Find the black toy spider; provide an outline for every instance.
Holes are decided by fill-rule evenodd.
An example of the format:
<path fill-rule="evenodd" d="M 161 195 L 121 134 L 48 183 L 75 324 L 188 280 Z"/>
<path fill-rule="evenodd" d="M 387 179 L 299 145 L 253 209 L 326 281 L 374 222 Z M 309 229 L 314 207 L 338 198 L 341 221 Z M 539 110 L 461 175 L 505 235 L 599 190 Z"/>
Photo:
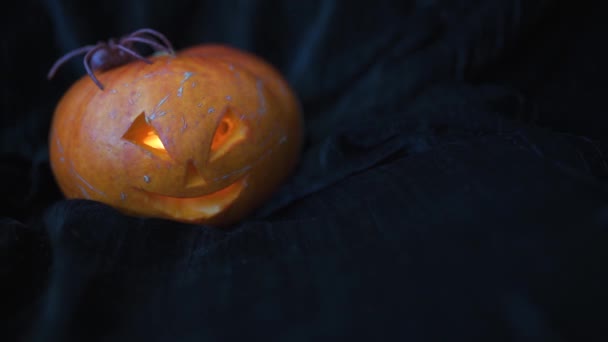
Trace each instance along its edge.
<path fill-rule="evenodd" d="M 173 47 L 167 38 L 162 34 L 152 29 L 144 28 L 135 31 L 132 33 L 117 40 L 112 38 L 107 42 L 99 42 L 95 45 L 88 45 L 69 52 L 56 61 L 48 73 L 47 78 L 51 79 L 59 68 L 70 59 L 81 54 L 86 53 L 83 61 L 86 72 L 100 89 L 104 89 L 103 84 L 95 77 L 94 70 L 106 70 L 129 62 L 133 60 L 138 59 L 150 64 L 153 62 L 137 53 L 133 48 L 134 43 L 140 43 L 148 45 L 157 51 L 162 51 L 170 54 L 174 54 Z"/>

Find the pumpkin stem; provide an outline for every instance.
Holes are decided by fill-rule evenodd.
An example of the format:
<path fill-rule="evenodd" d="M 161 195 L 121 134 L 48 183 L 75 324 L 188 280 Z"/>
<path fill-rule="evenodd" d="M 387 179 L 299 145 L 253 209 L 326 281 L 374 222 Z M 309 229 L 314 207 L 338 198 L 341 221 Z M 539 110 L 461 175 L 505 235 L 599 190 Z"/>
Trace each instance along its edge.
<path fill-rule="evenodd" d="M 103 91 L 104 87 L 94 74 L 95 70 L 107 70 L 130 62 L 134 60 L 141 60 L 151 65 L 152 61 L 137 53 L 131 46 L 135 43 L 139 43 L 147 45 L 157 51 L 162 51 L 172 55 L 175 53 L 172 45 L 168 39 L 161 33 L 155 30 L 148 28 L 144 28 L 135 31 L 119 40 L 110 39 L 108 42 L 99 42 L 95 45 L 88 45 L 69 52 L 57 60 L 51 68 L 47 76 L 49 80 L 53 78 L 59 68 L 69 60 L 80 54 L 85 54 L 83 61 L 85 70 L 94 83 Z"/>

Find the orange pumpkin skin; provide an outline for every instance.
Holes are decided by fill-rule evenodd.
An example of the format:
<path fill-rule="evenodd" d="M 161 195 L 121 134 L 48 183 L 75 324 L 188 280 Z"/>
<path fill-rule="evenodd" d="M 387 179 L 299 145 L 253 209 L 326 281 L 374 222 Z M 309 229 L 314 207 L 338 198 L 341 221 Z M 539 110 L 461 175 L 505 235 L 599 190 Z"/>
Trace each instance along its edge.
<path fill-rule="evenodd" d="M 248 215 L 272 195 L 293 170 L 298 160 L 302 142 L 303 127 L 300 106 L 294 93 L 278 71 L 256 56 L 226 46 L 204 45 L 185 50 L 173 56 L 161 55 L 151 57 L 152 65 L 137 61 L 96 74 L 106 90 L 100 90 L 86 75 L 77 81 L 63 96 L 56 108 L 49 138 L 51 167 L 58 183 L 66 197 L 92 199 L 108 204 L 128 214 L 221 226 L 234 223 Z"/>

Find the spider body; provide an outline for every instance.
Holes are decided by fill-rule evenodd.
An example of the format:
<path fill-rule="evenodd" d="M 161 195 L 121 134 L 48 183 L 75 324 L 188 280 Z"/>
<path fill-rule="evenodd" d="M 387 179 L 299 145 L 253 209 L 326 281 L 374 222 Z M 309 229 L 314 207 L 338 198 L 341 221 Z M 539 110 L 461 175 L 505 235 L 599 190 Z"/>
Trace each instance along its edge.
<path fill-rule="evenodd" d="M 56 61 L 49 72 L 47 77 L 51 79 L 59 68 L 69 60 L 78 55 L 85 54 L 83 61 L 84 66 L 87 73 L 96 85 L 103 91 L 104 87 L 96 77 L 94 72 L 97 70 L 102 71 L 116 67 L 138 59 L 150 64 L 152 62 L 138 53 L 134 48 L 134 43 L 140 43 L 152 47 L 154 50 L 174 54 L 172 45 L 164 35 L 152 29 L 145 28 L 136 31 L 118 40 L 112 38 L 106 42 L 101 41 L 94 45 L 88 45 L 69 52 Z"/>
<path fill-rule="evenodd" d="M 127 53 L 119 48 L 121 42 L 112 39 L 107 42 L 108 43 L 99 41 L 97 45 L 98 49 L 94 50 L 89 59 L 90 67 L 93 70 L 97 70 L 104 71 L 124 64 L 136 59 L 138 59 L 132 55 Z M 126 44 L 122 45 L 128 49 L 132 49 L 132 44 Z"/>

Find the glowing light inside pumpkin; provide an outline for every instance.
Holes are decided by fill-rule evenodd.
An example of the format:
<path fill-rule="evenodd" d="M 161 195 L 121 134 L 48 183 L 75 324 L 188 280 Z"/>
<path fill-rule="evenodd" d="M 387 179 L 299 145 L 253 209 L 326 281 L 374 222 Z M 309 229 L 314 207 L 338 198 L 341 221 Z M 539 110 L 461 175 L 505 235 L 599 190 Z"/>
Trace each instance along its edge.
<path fill-rule="evenodd" d="M 141 192 L 148 198 L 147 202 L 156 209 L 173 217 L 193 221 L 212 217 L 220 213 L 230 206 L 240 195 L 243 190 L 247 187 L 247 176 L 228 186 L 213 193 L 197 197 L 173 197 L 161 195 L 143 191 Z"/>
<path fill-rule="evenodd" d="M 245 140 L 247 136 L 248 128 L 246 124 L 229 108 L 228 108 L 218 125 L 211 143 L 210 150 L 209 161 L 213 162 L 224 155 L 229 151 L 237 144 Z"/>
<path fill-rule="evenodd" d="M 185 187 L 188 188 L 199 187 L 207 185 L 207 183 L 203 177 L 198 171 L 195 166 L 192 160 L 190 160 L 187 165 L 186 171 L 185 182 Z"/>
<path fill-rule="evenodd" d="M 156 156 L 168 160 L 170 157 L 166 149 L 157 132 L 152 125 L 147 122 L 145 112 L 142 112 L 133 122 L 129 128 L 124 134 L 122 138 L 150 152 Z"/>
<path fill-rule="evenodd" d="M 230 135 L 230 133 L 235 125 L 232 118 L 225 117 L 221 121 L 217 129 L 212 142 L 211 146 L 211 150 L 214 151 L 225 142 Z"/>
<path fill-rule="evenodd" d="M 152 131 L 149 131 L 146 137 L 144 137 L 142 143 L 153 148 L 160 150 L 166 150 L 159 136 Z"/>

